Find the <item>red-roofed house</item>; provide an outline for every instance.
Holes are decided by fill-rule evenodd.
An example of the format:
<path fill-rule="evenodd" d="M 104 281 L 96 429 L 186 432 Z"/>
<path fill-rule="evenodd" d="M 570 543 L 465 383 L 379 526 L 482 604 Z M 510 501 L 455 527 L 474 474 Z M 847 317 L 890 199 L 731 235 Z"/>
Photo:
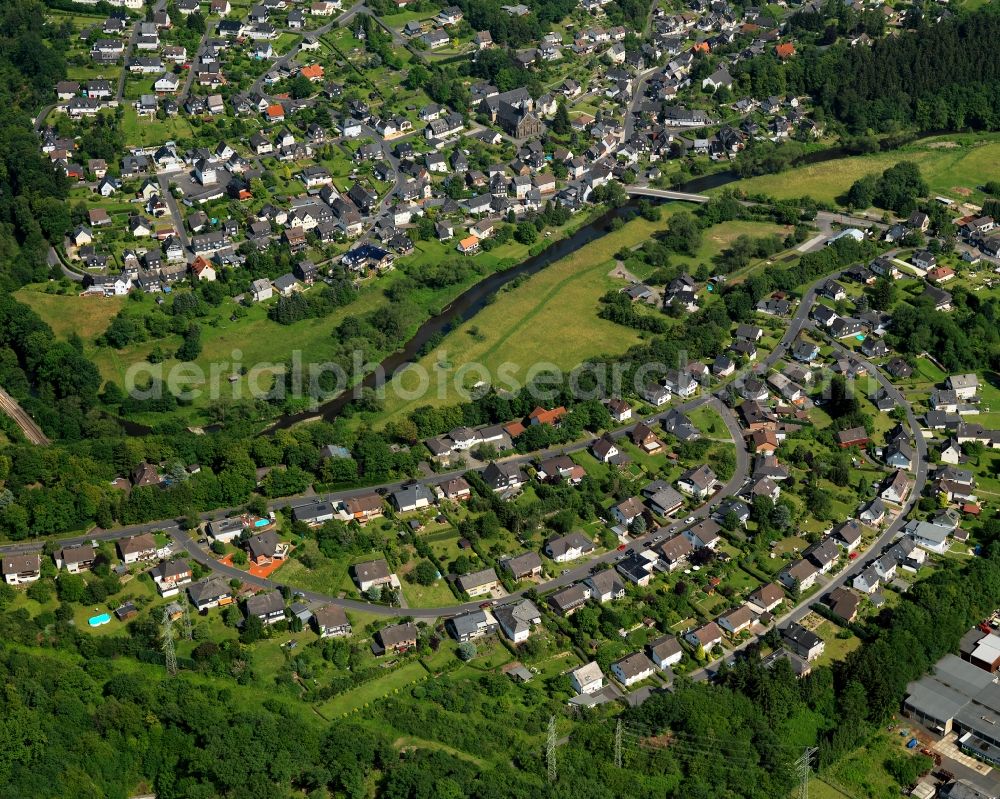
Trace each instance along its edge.
<path fill-rule="evenodd" d="M 512 422 L 504 426 L 504 431 L 509 435 L 511 439 L 515 439 L 525 431 L 525 427 L 522 422 L 516 421 L 517 422 Z"/>
<path fill-rule="evenodd" d="M 785 59 L 789 58 L 795 54 L 795 48 L 793 44 L 786 42 L 787 43 L 782 43 L 776 46 L 775 51 L 777 56 L 781 59 Z"/>
<path fill-rule="evenodd" d="M 285 117 L 284 108 L 279 104 L 275 104 L 268 106 L 266 113 L 268 120 L 272 122 L 279 122 L 284 121 Z"/>
<path fill-rule="evenodd" d="M 547 410 L 540 407 L 535 408 L 528 417 L 530 424 L 540 424 L 557 425 L 559 421 L 567 412 L 565 408 L 561 406 L 551 410 Z"/>
<path fill-rule="evenodd" d="M 931 282 L 941 284 L 955 277 L 955 272 L 951 267 L 945 266 L 938 266 L 928 271 L 926 275 L 927 279 Z"/>
<path fill-rule="evenodd" d="M 324 68 L 318 64 L 310 64 L 312 65 L 303 66 L 300 70 L 300 74 L 313 82 L 315 82 L 323 79 L 324 75 Z"/>

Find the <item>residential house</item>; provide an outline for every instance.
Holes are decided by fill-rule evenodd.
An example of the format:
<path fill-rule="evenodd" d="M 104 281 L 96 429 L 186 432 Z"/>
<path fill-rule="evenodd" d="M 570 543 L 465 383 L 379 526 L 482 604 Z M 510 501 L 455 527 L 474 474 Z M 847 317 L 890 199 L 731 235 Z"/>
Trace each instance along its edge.
<path fill-rule="evenodd" d="M 591 451 L 595 458 L 601 462 L 606 463 L 612 462 L 619 457 L 620 452 L 613 440 L 607 436 L 603 436 L 595 441 L 591 446 Z"/>
<path fill-rule="evenodd" d="M 383 558 L 356 564 L 353 568 L 354 580 L 361 592 L 366 592 L 373 588 L 392 585 L 394 576 L 390 571 L 387 561 Z"/>
<path fill-rule="evenodd" d="M 229 584 L 218 576 L 214 575 L 201 581 L 189 585 L 187 591 L 190 600 L 199 612 L 233 603 L 232 593 Z"/>
<path fill-rule="evenodd" d="M 77 546 L 65 547 L 55 553 L 54 560 L 57 569 L 63 569 L 72 574 L 76 574 L 86 570 L 90 570 L 93 565 L 96 555 L 94 547 L 89 545 L 81 545 Z"/>
<path fill-rule="evenodd" d="M 652 676 L 656 670 L 655 664 L 642 652 L 635 652 L 613 663 L 611 667 L 612 673 L 619 682 L 626 687 L 630 687 L 635 684 Z"/>
<path fill-rule="evenodd" d="M 696 549 L 715 549 L 721 540 L 720 533 L 722 529 L 718 523 L 711 519 L 705 519 L 686 530 L 684 534 Z"/>
<path fill-rule="evenodd" d="M 683 657 L 683 651 L 679 641 L 672 635 L 663 635 L 649 641 L 646 645 L 645 650 L 648 657 L 661 671 L 665 671 L 670 667 L 680 662 Z"/>
<path fill-rule="evenodd" d="M 865 569 L 853 579 L 852 584 L 853 588 L 865 594 L 871 594 L 878 590 L 881 583 L 881 579 L 874 567 L 870 566 Z"/>
<path fill-rule="evenodd" d="M 390 500 L 394 507 L 401 513 L 414 511 L 427 507 L 433 503 L 434 497 L 430 490 L 421 483 L 414 483 L 394 491 L 390 496 Z"/>
<path fill-rule="evenodd" d="M 156 557 L 158 548 L 155 539 L 151 533 L 129 536 L 128 538 L 117 541 L 118 552 L 123 563 L 130 564 L 145 560 L 150 560 Z"/>
<path fill-rule="evenodd" d="M 705 654 L 709 655 L 715 647 L 722 643 L 723 633 L 716 621 L 711 621 L 686 633 L 684 637 L 687 642 L 692 646 L 696 648 L 701 647 Z"/>
<path fill-rule="evenodd" d="M 567 618 L 586 603 L 591 597 L 591 588 L 581 583 L 576 583 L 564 589 L 558 591 L 549 597 L 548 602 L 554 611 Z"/>
<path fill-rule="evenodd" d="M 854 551 L 860 545 L 862 538 L 862 528 L 858 521 L 852 519 L 848 519 L 835 527 L 831 535 L 831 539 L 838 545 L 844 549 L 849 553 Z"/>
<path fill-rule="evenodd" d="M 887 479 L 882 488 L 879 495 L 883 500 L 897 504 L 902 504 L 906 499 L 911 489 L 912 485 L 905 472 L 901 470 L 897 470 L 891 477 Z"/>
<path fill-rule="evenodd" d="M 374 642 L 372 648 L 377 657 L 390 652 L 397 654 L 404 652 L 416 646 L 418 638 L 416 626 L 411 622 L 401 624 L 391 625 L 380 630 L 373 636 Z"/>
<path fill-rule="evenodd" d="M 677 479 L 677 486 L 681 492 L 699 499 L 703 499 L 708 496 L 715 484 L 717 479 L 713 470 L 706 464 L 686 471 Z"/>
<path fill-rule="evenodd" d="M 771 613 L 784 602 L 785 598 L 784 590 L 776 583 L 772 582 L 764 585 L 754 591 L 748 596 L 747 601 L 751 608 L 755 612 L 759 615 L 765 613 Z"/>
<path fill-rule="evenodd" d="M 4 581 L 9 585 L 21 585 L 37 581 L 41 575 L 41 559 L 39 553 L 28 553 L 24 554 L 10 554 L 2 557 L 2 570 Z"/>
<path fill-rule="evenodd" d="M 604 676 L 599 665 L 595 662 L 591 662 L 580 666 L 570 672 L 570 681 L 573 688 L 578 694 L 593 694 L 602 690 L 604 685 Z"/>
<path fill-rule="evenodd" d="M 246 521 L 241 517 L 233 517 L 210 521 L 206 526 L 206 531 L 213 541 L 218 541 L 222 543 L 230 543 L 241 536 L 242 532 L 246 529 Z"/>
<path fill-rule="evenodd" d="M 799 559 L 788 566 L 779 573 L 778 581 L 790 590 L 796 586 L 802 591 L 808 591 L 815 583 L 820 572 L 818 567 L 811 560 Z"/>
<path fill-rule="evenodd" d="M 251 537 L 246 542 L 246 547 L 250 561 L 259 566 L 269 565 L 276 560 L 283 560 L 288 553 L 288 545 L 282 542 L 274 530 L 269 530 Z"/>
<path fill-rule="evenodd" d="M 596 549 L 592 541 L 581 532 L 572 532 L 566 535 L 551 539 L 546 543 L 544 548 L 545 554 L 557 563 L 562 563 L 572 561 L 591 553 Z"/>
<path fill-rule="evenodd" d="M 500 493 L 509 493 L 517 491 L 526 481 L 526 476 L 518 465 L 511 463 L 498 464 L 492 461 L 482 472 L 483 481 L 494 491 Z"/>
<path fill-rule="evenodd" d="M 816 659 L 825 651 L 825 642 L 813 632 L 799 624 L 794 623 L 782 631 L 782 638 L 784 645 L 797 655 L 803 658 L 808 662 Z"/>
<path fill-rule="evenodd" d="M 318 526 L 335 518 L 336 511 L 332 503 L 320 500 L 311 500 L 305 504 L 292 507 L 292 516 L 293 520 L 303 522 L 312 527 Z"/>
<path fill-rule="evenodd" d="M 643 489 L 643 493 L 651 510 L 661 516 L 668 516 L 681 508 L 684 501 L 683 496 L 668 484 L 662 481 L 655 481 L 660 484 L 652 493 L 648 493 L 649 486 Z"/>
<path fill-rule="evenodd" d="M 618 523 L 630 528 L 634 521 L 645 513 L 645 507 L 639 497 L 631 497 L 611 507 L 611 514 Z"/>
<path fill-rule="evenodd" d="M 838 586 L 831 591 L 826 598 L 825 603 L 832 613 L 840 619 L 848 623 L 853 622 L 856 618 L 860 602 L 860 597 L 852 591 L 846 588 Z"/>
<path fill-rule="evenodd" d="M 500 582 L 493 567 L 460 576 L 456 582 L 460 590 L 473 598 L 490 594 L 499 588 Z"/>
<path fill-rule="evenodd" d="M 381 516 L 384 510 L 382 499 L 378 494 L 372 493 L 350 498 L 344 501 L 344 510 L 350 518 L 361 524 L 365 524 Z"/>
<path fill-rule="evenodd" d="M 501 630 L 515 644 L 521 643 L 527 640 L 535 627 L 541 624 L 541 615 L 535 604 L 526 598 L 517 603 L 497 608 L 494 613 Z"/>
<path fill-rule="evenodd" d="M 755 621 L 755 616 L 753 611 L 749 604 L 743 604 L 720 615 L 717 620 L 720 627 L 732 636 L 738 635 L 745 631 L 749 630 Z"/>
<path fill-rule="evenodd" d="M 493 633 L 498 627 L 497 620 L 489 610 L 480 609 L 455 616 L 446 621 L 446 628 L 455 640 L 462 642 L 467 642 Z"/>
<path fill-rule="evenodd" d="M 189 584 L 193 575 L 192 570 L 186 559 L 179 559 L 170 561 L 162 561 L 150 570 L 150 574 L 159 593 L 163 597 L 169 597 L 178 594 L 181 586 Z"/>
<path fill-rule="evenodd" d="M 832 538 L 828 537 L 821 541 L 806 548 L 803 553 L 804 557 L 813 563 L 819 570 L 820 574 L 825 574 L 829 572 L 840 556 L 840 548 Z"/>
<path fill-rule="evenodd" d="M 542 562 L 538 554 L 534 552 L 525 552 L 520 555 L 509 558 L 503 561 L 502 564 L 510 573 L 515 580 L 539 578 L 542 574 Z"/>
<path fill-rule="evenodd" d="M 351 636 L 352 628 L 343 608 L 336 605 L 325 605 L 313 611 L 312 622 L 317 632 L 322 638 Z"/>
<path fill-rule="evenodd" d="M 626 588 L 621 576 L 613 569 L 602 569 L 591 574 L 585 581 L 591 592 L 591 598 L 601 603 L 618 600 L 624 597 Z"/>
<path fill-rule="evenodd" d="M 246 617 L 256 617 L 265 625 L 271 625 L 285 619 L 285 603 L 280 591 L 270 591 L 265 593 L 257 594 L 248 597 L 245 603 Z"/>

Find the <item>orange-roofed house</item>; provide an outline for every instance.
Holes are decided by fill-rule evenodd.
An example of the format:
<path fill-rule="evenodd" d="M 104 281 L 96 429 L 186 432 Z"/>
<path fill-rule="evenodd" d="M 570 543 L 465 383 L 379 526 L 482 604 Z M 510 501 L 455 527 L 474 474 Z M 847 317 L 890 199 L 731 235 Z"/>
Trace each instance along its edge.
<path fill-rule="evenodd" d="M 311 81 L 315 82 L 323 79 L 324 75 L 324 69 L 321 65 L 315 64 L 305 66 L 300 69 L 300 74 L 302 75 Z"/>
<path fill-rule="evenodd" d="M 786 42 L 777 45 L 775 49 L 776 55 L 781 59 L 785 59 L 789 58 L 795 54 L 795 48 L 793 44 Z"/>
<path fill-rule="evenodd" d="M 272 122 L 282 122 L 285 118 L 285 114 L 283 106 L 279 104 L 275 104 L 268 106 L 266 113 L 268 120 Z"/>
<path fill-rule="evenodd" d="M 509 435 L 511 439 L 515 439 L 523 433 L 524 433 L 526 428 L 522 422 L 516 421 L 517 422 L 512 422 L 504 426 L 504 431 Z"/>
<path fill-rule="evenodd" d="M 945 266 L 938 266 L 928 271 L 926 277 L 931 282 L 938 283 L 942 283 L 952 279 L 955 275 L 954 271 L 951 267 Z"/>
<path fill-rule="evenodd" d="M 459 242 L 457 246 L 458 251 L 467 254 L 473 254 L 479 251 L 479 238 L 473 235 L 470 235 Z"/>
<path fill-rule="evenodd" d="M 707 41 L 703 41 L 695 44 L 692 48 L 693 51 L 698 52 L 702 52 L 706 53 L 710 51 L 710 46 Z"/>
<path fill-rule="evenodd" d="M 561 406 L 551 410 L 547 410 L 540 407 L 535 408 L 528 417 L 530 424 L 535 425 L 540 424 L 557 425 L 559 421 L 567 412 L 565 408 Z"/>

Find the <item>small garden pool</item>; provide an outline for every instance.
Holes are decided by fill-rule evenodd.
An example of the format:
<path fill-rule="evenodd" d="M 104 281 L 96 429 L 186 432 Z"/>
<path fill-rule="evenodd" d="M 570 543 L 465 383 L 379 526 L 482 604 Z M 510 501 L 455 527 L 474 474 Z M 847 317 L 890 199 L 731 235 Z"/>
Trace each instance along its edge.
<path fill-rule="evenodd" d="M 104 613 L 91 617 L 88 622 L 91 627 L 97 627 L 110 622 L 111 618 L 108 613 Z"/>

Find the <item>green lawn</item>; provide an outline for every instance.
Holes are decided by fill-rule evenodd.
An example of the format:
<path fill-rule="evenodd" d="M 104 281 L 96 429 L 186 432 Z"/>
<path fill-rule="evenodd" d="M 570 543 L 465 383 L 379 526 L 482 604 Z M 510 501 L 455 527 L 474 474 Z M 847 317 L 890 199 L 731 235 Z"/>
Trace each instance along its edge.
<path fill-rule="evenodd" d="M 152 118 L 140 118 L 134 108 L 130 105 L 126 105 L 122 122 L 122 130 L 126 140 L 130 146 L 145 146 L 162 143 L 168 140 L 175 140 L 194 137 L 194 132 L 188 120 L 180 115 L 162 120 Z"/>
<path fill-rule="evenodd" d="M 932 193 L 940 193 L 958 200 L 967 198 L 974 202 L 982 202 L 983 196 L 979 188 L 986 176 L 992 174 L 1000 158 L 1000 138 L 995 134 L 962 134 L 923 139 L 899 150 L 839 159 L 819 164 L 804 166 L 778 174 L 761 176 L 741 181 L 734 185 L 749 193 L 762 193 L 780 198 L 810 196 L 817 200 L 831 203 L 848 189 L 854 181 L 868 174 L 879 173 L 902 160 L 912 161 L 918 165 Z"/>
<path fill-rule="evenodd" d="M 719 413 L 711 406 L 703 405 L 687 415 L 693 424 L 708 438 L 715 438 L 730 441 L 728 429 Z"/>
<path fill-rule="evenodd" d="M 283 583 L 299 588 L 321 592 L 335 596 L 343 591 L 355 590 L 350 575 L 350 566 L 356 563 L 383 557 L 383 553 L 376 551 L 348 560 L 326 558 L 317 551 L 315 543 L 311 540 L 306 540 L 301 544 L 315 560 L 318 565 L 314 568 L 307 568 L 299 559 L 292 557 L 277 573 L 279 578 Z"/>
<path fill-rule="evenodd" d="M 862 642 L 857 636 L 842 639 L 837 637 L 842 628 L 828 620 L 822 622 L 815 630 L 816 634 L 825 641 L 825 651 L 816 661 L 817 665 L 827 665 L 835 661 L 843 660 L 851 652 L 858 648 Z"/>
<path fill-rule="evenodd" d="M 403 579 L 401 574 L 402 588 L 403 595 L 409 606 L 418 608 L 425 607 L 441 607 L 453 605 L 458 601 L 443 577 L 437 580 L 431 586 L 425 586 Z"/>
<path fill-rule="evenodd" d="M 16 298 L 26 304 L 47 321 L 56 336 L 64 338 L 75 332 L 87 342 L 104 333 L 113 317 L 120 311 L 127 301 L 127 297 L 93 297 L 81 298 L 74 294 L 67 295 L 49 294 L 39 287 L 31 287 L 18 290 Z"/>

